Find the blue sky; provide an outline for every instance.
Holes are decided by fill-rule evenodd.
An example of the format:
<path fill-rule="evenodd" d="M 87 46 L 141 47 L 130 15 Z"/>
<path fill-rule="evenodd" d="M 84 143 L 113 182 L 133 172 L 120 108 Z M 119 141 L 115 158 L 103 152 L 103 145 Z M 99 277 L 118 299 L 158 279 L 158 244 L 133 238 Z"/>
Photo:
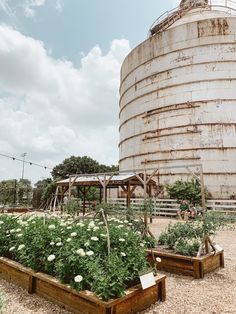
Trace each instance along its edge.
<path fill-rule="evenodd" d="M 52 51 L 52 55 L 57 58 L 63 57 L 76 62 L 81 58 L 80 53 L 86 53 L 98 43 L 102 50 L 107 50 L 111 41 L 116 38 L 125 38 L 129 40 L 131 47 L 135 46 L 145 39 L 149 28 L 156 18 L 164 12 L 174 7 L 174 3 L 179 1 L 167 0 L 163 1 L 159 0 L 121 0 L 117 1 L 107 0 L 64 0 L 60 1 L 60 6 L 57 10 L 55 0 L 45 1 L 45 4 L 34 8 L 34 16 L 25 16 L 24 11 L 18 4 L 24 1 L 9 1 L 9 6 L 16 14 L 11 16 L 0 10 L 0 19 L 8 24 L 13 25 L 27 35 L 43 41 L 48 49 Z"/>
<path fill-rule="evenodd" d="M 119 137 L 118 129 L 119 75 L 122 62 L 131 49 L 146 39 L 149 27 L 160 14 L 176 6 L 177 0 L 160 1 L 156 0 L 121 0 L 117 1 L 101 0 L 0 0 L 0 121 L 0 153 L 20 156 L 23 152 L 27 152 L 27 160 L 52 167 L 71 155 L 88 155 L 102 163 L 109 164 L 117 164 L 119 157 L 118 147 Z M 0 170 L 0 179 L 13 178 L 19 178 L 21 173 L 21 164 L 1 157 Z M 34 167 L 26 167 L 25 172 L 27 177 L 33 181 L 41 178 L 50 176 L 50 172 Z"/>

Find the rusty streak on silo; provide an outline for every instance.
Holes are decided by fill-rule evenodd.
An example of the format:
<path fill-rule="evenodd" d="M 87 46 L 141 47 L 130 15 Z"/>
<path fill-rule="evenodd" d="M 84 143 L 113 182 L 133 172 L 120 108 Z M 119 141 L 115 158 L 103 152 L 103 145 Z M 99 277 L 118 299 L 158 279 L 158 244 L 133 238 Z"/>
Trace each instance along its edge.
<path fill-rule="evenodd" d="M 236 10 L 236 1 L 212 1 L 200 0 L 196 1 L 184 0 L 176 10 L 161 18 L 151 30 L 149 38 L 131 51 L 124 61 L 121 71 L 120 100 L 120 142 L 119 146 L 120 154 L 120 170 L 132 169 L 142 167 L 150 168 L 169 165 L 202 163 L 206 185 L 214 198 L 227 198 L 236 193 Z M 185 169 L 178 171 L 174 169 L 160 172 L 159 178 L 162 184 L 173 182 L 178 179 L 187 179 L 189 175 Z"/>

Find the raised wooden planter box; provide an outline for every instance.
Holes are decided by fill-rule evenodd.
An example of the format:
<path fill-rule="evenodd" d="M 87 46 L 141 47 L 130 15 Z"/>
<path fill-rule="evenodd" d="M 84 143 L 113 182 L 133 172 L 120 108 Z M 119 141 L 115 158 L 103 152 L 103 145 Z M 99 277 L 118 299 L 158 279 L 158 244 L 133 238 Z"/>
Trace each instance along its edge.
<path fill-rule="evenodd" d="M 194 277 L 196 279 L 204 278 L 205 274 L 213 271 L 220 267 L 224 267 L 224 251 L 210 253 L 206 255 L 199 258 L 195 257 L 191 257 L 179 255 L 178 254 L 170 253 L 163 252 L 157 249 L 148 250 L 148 259 L 151 264 L 156 266 L 158 270 L 162 270 L 167 272 L 180 274 Z M 155 264 L 155 260 L 158 256 L 162 261 Z"/>
<path fill-rule="evenodd" d="M 166 289 L 165 284 L 166 276 L 162 275 L 158 275 L 156 278 L 156 285 L 142 291 L 141 284 L 126 290 L 125 296 L 105 302 L 96 297 L 94 294 L 88 291 L 77 292 L 70 288 L 68 285 L 62 284 L 59 281 L 52 277 L 42 273 L 36 273 L 18 263 L 5 258 L 0 258 L 0 277 L 6 280 L 16 284 L 28 290 L 29 293 L 35 293 L 77 314 L 134 314 L 146 309 L 158 301 L 165 301 L 166 297 Z"/>
<path fill-rule="evenodd" d="M 8 208 L 6 209 L 6 213 L 25 213 L 29 211 L 29 209 L 27 208 L 16 208 L 12 207 L 14 208 Z"/>

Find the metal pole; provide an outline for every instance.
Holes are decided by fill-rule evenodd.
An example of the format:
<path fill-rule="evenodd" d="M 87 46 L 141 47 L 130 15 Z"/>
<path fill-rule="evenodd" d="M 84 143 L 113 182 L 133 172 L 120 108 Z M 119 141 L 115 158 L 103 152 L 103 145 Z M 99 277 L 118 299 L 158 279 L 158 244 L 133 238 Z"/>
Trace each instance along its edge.
<path fill-rule="evenodd" d="M 22 181 L 24 178 L 24 174 L 25 162 L 25 158 L 27 154 L 28 153 L 24 153 L 20 156 L 23 157 L 23 161 L 22 174 Z"/>
<path fill-rule="evenodd" d="M 203 167 L 201 164 L 200 169 L 200 178 L 201 190 L 201 194 L 202 204 L 203 212 L 205 215 L 206 210 L 206 206 L 205 191 L 204 180 L 203 171 Z"/>

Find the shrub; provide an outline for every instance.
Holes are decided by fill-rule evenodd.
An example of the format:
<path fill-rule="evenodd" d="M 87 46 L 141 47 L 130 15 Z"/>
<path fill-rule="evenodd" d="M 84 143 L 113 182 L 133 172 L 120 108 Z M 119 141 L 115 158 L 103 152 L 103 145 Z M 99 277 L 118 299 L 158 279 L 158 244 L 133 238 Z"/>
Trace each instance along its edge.
<path fill-rule="evenodd" d="M 190 180 L 192 181 L 185 181 L 179 180 L 174 183 L 175 184 L 167 185 L 167 189 L 168 197 L 175 199 L 179 201 L 183 200 L 187 200 L 193 205 L 200 205 L 201 203 L 201 186 L 198 180 L 194 179 Z M 208 193 L 205 189 L 205 194 L 207 198 L 208 194 Z"/>
<path fill-rule="evenodd" d="M 165 245 L 169 248 L 182 255 L 192 256 L 196 255 L 203 240 L 207 236 L 214 236 L 216 232 L 222 228 L 227 224 L 231 222 L 231 218 L 225 215 L 217 213 L 211 212 L 207 212 L 203 218 L 191 221 L 185 223 L 179 222 L 172 225 L 170 223 L 166 231 L 162 232 L 157 242 L 161 245 Z"/>

